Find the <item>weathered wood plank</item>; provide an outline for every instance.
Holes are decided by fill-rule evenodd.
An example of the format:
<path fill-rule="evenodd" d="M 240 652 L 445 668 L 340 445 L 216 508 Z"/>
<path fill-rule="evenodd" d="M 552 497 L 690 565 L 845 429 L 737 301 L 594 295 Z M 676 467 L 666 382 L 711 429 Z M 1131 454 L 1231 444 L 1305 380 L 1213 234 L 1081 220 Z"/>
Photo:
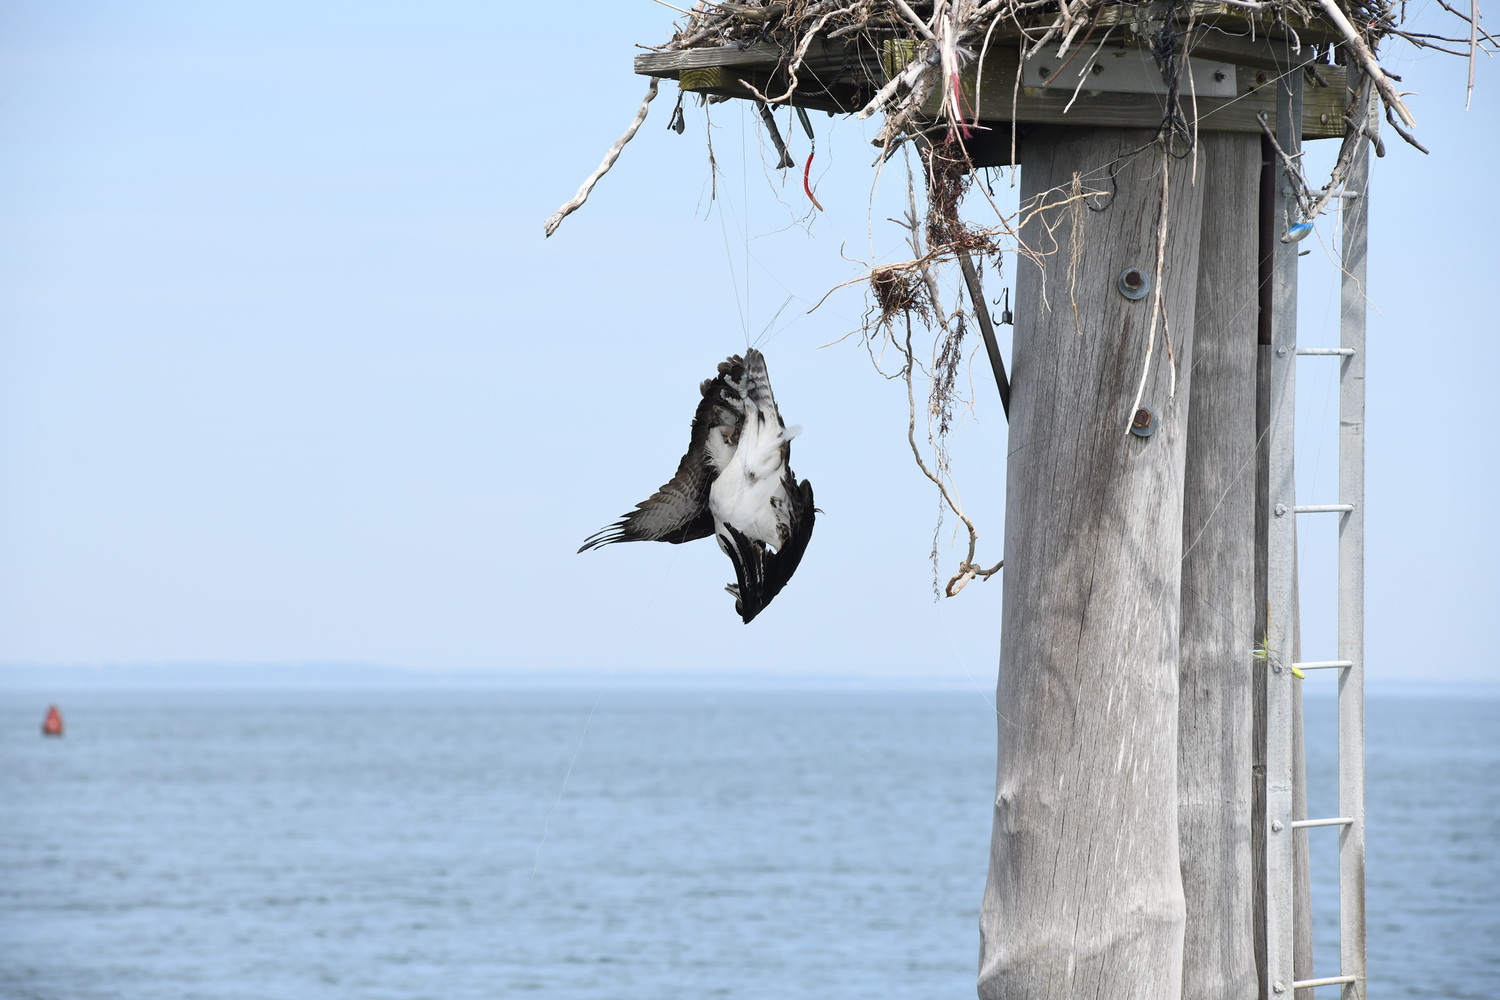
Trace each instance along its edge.
<path fill-rule="evenodd" d="M 787 62 L 787 54 L 776 44 L 761 42 L 744 48 L 737 45 L 695 48 L 638 54 L 634 60 L 634 72 L 641 75 L 676 78 L 683 70 L 714 67 L 737 69 L 773 71 Z M 851 56 L 851 48 L 841 43 L 832 44 L 816 42 L 809 46 L 803 65 L 811 72 L 836 70 L 846 64 Z"/>
<path fill-rule="evenodd" d="M 1020 62 L 1017 48 L 991 49 L 981 70 L 971 65 L 962 76 L 969 112 L 993 130 L 1008 131 L 1010 122 L 1157 128 L 1165 115 L 1165 95 L 1078 90 L 1016 86 Z M 1274 121 L 1276 112 L 1275 73 L 1249 66 L 1239 66 L 1236 71 L 1236 97 L 1219 98 L 1179 95 L 1184 116 L 1201 131 L 1226 131 L 1262 134 L 1259 113 Z M 1343 66 L 1317 66 L 1319 82 L 1306 88 L 1303 109 L 1303 139 L 1343 137 L 1343 115 L 1348 101 Z M 885 69 L 892 74 L 900 72 L 914 47 L 908 43 L 889 43 Z M 924 113 L 936 116 L 941 96 L 933 94 L 924 105 Z M 1139 58 L 1150 61 L 1149 52 L 1136 48 Z M 1124 46 L 1109 46 L 1115 53 L 1124 50 Z"/>
<path fill-rule="evenodd" d="M 760 70 L 729 67 L 701 67 L 682 70 L 679 80 L 683 91 L 729 98 L 757 100 L 751 87 L 768 96 L 775 96 L 787 88 L 785 75 Z M 802 109 L 835 113 L 851 113 L 862 104 L 860 92 L 846 84 L 816 85 L 805 81 L 798 89 L 795 104 Z"/>
<path fill-rule="evenodd" d="M 994 42 L 981 69 L 971 64 L 962 74 L 967 103 L 989 129 L 1008 131 L 1010 122 L 1091 125 L 1134 128 L 1159 126 L 1164 112 L 1163 96 L 1083 90 L 1076 95 L 1070 90 L 1015 86 L 1020 61 L 1017 43 Z M 1289 57 L 1271 39 L 1251 41 L 1210 35 L 1195 42 L 1194 56 L 1236 62 L 1236 97 L 1194 97 L 1189 92 L 1182 95 L 1184 110 L 1200 131 L 1261 132 L 1257 114 L 1275 117 L 1274 70 Z M 763 42 L 743 49 L 733 46 L 644 53 L 635 58 L 636 73 L 680 80 L 686 90 L 748 100 L 754 96 L 740 83 L 747 80 L 764 93 L 786 89 L 785 54 L 775 45 Z M 885 80 L 901 71 L 917 52 L 917 42 L 905 39 L 887 39 L 877 61 L 864 50 L 837 44 L 813 44 L 804 62 L 794 103 L 811 109 L 851 113 Z M 1315 85 L 1308 87 L 1303 112 L 1303 139 L 1342 137 L 1347 98 L 1344 66 L 1318 65 Z M 1138 45 L 1123 41 L 1106 46 L 1105 52 L 1131 52 L 1149 62 L 1150 52 Z M 940 95 L 930 95 L 923 112 L 936 116 Z M 993 153 L 976 159 L 977 165 L 997 165 Z"/>
<path fill-rule="evenodd" d="M 1201 135 L 1198 150 L 1204 189 L 1185 478 L 1179 680 L 1178 807 L 1182 879 L 1186 903 L 1183 1000 L 1254 1000 L 1258 991 L 1253 934 L 1253 894 L 1256 865 L 1251 850 L 1252 656 L 1257 620 L 1254 601 L 1258 192 L 1261 142 L 1257 136 L 1224 133 Z"/>
<path fill-rule="evenodd" d="M 1022 201 L 1069 189 L 1077 172 L 1094 179 L 1115 164 L 1116 194 L 1098 213 L 1078 204 L 1042 213 L 1022 235 L 1048 257 L 1019 265 L 1006 510 L 1004 604 L 998 695 L 998 770 L 989 876 L 982 906 L 979 995 L 987 1000 L 1059 1000 L 1087 996 L 1126 1000 L 1173 1000 L 1180 995 L 1184 913 L 1177 831 L 1177 655 L 1183 488 L 1202 188 L 1192 183 L 1190 163 L 1170 160 L 1171 204 L 1164 296 L 1179 368 L 1176 395 L 1169 397 L 1167 352 L 1156 343 L 1142 401 L 1156 412 L 1160 428 L 1146 439 L 1124 433 L 1146 358 L 1152 300 L 1129 301 L 1116 290 L 1117 277 L 1128 265 L 1152 270 L 1163 164 L 1161 154 L 1127 155 L 1151 145 L 1151 130 L 1035 128 L 1022 149 Z"/>
<path fill-rule="evenodd" d="M 1298 45 L 1341 41 L 1341 36 L 1337 28 L 1322 17 L 1305 18 L 1285 7 L 1260 12 L 1219 3 L 1199 2 L 1189 5 L 1158 0 L 1150 3 L 1128 3 L 1101 7 L 1092 26 L 1095 32 L 1112 27 L 1133 28 L 1136 35 L 1146 37 L 1155 34 L 1170 13 L 1178 26 L 1191 22 L 1199 26 L 1199 38 L 1216 28 L 1224 36 L 1236 35 L 1263 40 L 1284 49 L 1293 45 L 1287 29 L 1291 27 L 1295 31 Z"/>

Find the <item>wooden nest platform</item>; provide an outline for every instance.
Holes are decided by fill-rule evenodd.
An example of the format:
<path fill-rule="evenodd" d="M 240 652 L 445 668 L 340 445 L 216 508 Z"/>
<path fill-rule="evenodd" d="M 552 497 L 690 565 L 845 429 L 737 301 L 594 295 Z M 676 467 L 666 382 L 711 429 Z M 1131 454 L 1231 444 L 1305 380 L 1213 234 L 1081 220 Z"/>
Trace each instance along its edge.
<path fill-rule="evenodd" d="M 962 128 L 973 166 L 1011 163 L 1018 129 L 1032 123 L 1260 133 L 1276 108 L 1276 82 L 1295 72 L 1304 76 L 1301 138 L 1316 139 L 1346 136 L 1361 96 L 1350 87 L 1349 66 L 1360 68 L 1404 125 L 1412 120 L 1373 55 L 1381 38 L 1399 31 L 1389 4 L 1319 0 L 1311 5 L 1286 0 L 1128 3 L 1044 0 L 943 0 L 918 4 L 897 0 L 769 0 L 759 3 L 699 4 L 666 44 L 635 57 L 636 73 L 671 81 L 711 102 L 734 98 L 864 118 L 880 112 L 887 121 L 880 142 L 889 145 L 939 129 Z"/>

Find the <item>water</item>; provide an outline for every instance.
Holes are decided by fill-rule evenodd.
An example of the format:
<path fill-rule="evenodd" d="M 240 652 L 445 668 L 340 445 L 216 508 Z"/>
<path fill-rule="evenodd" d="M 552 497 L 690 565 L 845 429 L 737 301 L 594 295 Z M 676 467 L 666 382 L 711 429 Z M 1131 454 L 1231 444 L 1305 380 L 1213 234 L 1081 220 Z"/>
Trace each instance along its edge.
<path fill-rule="evenodd" d="M 0 996 L 74 1000 L 196 998 L 613 998 L 972 997 L 993 777 L 993 719 L 979 693 L 605 692 L 580 743 L 597 692 L 385 692 L 74 693 L 63 703 L 69 735 L 44 741 L 37 731 L 46 704 L 8 693 L 0 704 Z M 1500 901 L 1493 850 L 1500 807 L 1500 701 L 1370 702 L 1371 997 L 1490 998 L 1500 993 Z M 1318 883 L 1320 973 L 1338 932 L 1328 884 Z M 1327 762 L 1316 739 L 1310 760 L 1316 780 Z"/>
<path fill-rule="evenodd" d="M 605 693 L 559 803 L 558 794 L 596 693 L 443 693 L 76 695 L 64 705 L 69 731 L 63 741 L 40 738 L 38 709 L 7 710 L 3 732 L 5 822 L 0 837 L 0 994 L 79 1000 L 110 997 L 502 997 L 733 997 L 942 996 L 971 994 L 994 753 L 986 705 L 977 694 Z"/>
<path fill-rule="evenodd" d="M 1500 995 L 1500 766 L 1500 698 L 1455 699 L 1370 697 L 1367 706 L 1367 950 L 1372 999 L 1493 1000 Z M 1338 975 L 1337 828 L 1308 830 L 1312 854 L 1315 975 Z M 1336 718 L 1332 697 L 1307 699 L 1309 816 L 1338 816 Z M 1338 997 L 1338 990 L 1318 990 L 1319 997 Z"/>

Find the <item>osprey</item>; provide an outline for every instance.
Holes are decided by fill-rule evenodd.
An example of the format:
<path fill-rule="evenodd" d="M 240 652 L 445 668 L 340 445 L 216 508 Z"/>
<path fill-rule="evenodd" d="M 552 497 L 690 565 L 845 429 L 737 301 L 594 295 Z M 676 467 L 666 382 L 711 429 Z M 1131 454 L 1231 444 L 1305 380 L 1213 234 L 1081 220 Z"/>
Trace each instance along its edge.
<path fill-rule="evenodd" d="M 579 553 L 616 542 L 650 540 L 677 544 L 713 535 L 734 566 L 736 582 L 727 587 L 745 624 L 753 620 L 786 585 L 799 563 L 812 533 L 816 513 L 809 481 L 798 483 L 789 465 L 790 442 L 799 428 L 788 431 L 779 413 L 768 378 L 764 356 L 752 348 L 719 364 L 717 375 L 700 383 L 701 398 L 693 420 L 689 446 L 671 480 L 615 523 L 586 538 Z"/>

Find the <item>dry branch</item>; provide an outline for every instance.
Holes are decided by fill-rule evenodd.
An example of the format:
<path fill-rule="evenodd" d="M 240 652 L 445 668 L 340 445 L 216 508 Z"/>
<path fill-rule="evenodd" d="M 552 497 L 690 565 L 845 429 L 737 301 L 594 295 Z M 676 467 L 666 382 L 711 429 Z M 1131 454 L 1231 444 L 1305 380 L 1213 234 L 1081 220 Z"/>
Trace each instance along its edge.
<path fill-rule="evenodd" d="M 1332 0 L 1317 0 L 1328 18 L 1344 35 L 1351 48 L 1358 57 L 1366 74 L 1371 77 L 1385 101 L 1386 105 L 1398 114 L 1407 127 L 1415 127 L 1415 120 L 1404 104 L 1373 52 L 1360 36 L 1337 3 Z"/>
<path fill-rule="evenodd" d="M 626 131 L 607 152 L 599 167 L 584 181 L 573 198 L 560 207 L 545 223 L 545 234 L 548 238 L 555 232 L 565 218 L 584 204 L 596 183 L 612 168 L 624 146 L 632 139 L 647 116 L 649 104 L 658 94 L 659 81 L 652 77 L 647 91 L 633 121 Z"/>

